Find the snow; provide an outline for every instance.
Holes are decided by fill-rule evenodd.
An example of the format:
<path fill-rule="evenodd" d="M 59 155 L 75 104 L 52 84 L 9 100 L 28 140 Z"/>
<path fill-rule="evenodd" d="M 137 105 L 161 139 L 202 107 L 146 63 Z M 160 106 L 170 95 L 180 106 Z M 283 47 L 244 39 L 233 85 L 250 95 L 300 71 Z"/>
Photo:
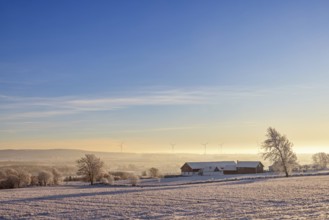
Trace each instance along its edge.
<path fill-rule="evenodd" d="M 264 219 L 329 219 L 329 175 L 321 176 L 308 176 L 285 178 L 269 178 L 241 179 L 236 181 L 175 185 L 173 180 L 171 185 L 140 187 L 123 187 L 116 186 L 112 187 L 99 185 L 94 186 L 78 183 L 53 187 L 35 187 L 0 191 L 0 219 L 133 219 Z"/>
<path fill-rule="evenodd" d="M 261 163 L 258 161 L 238 161 L 237 163 L 237 167 L 242 167 L 251 168 L 255 168 Z"/>
<path fill-rule="evenodd" d="M 231 165 L 232 166 L 237 164 L 233 161 L 220 161 L 218 162 L 185 162 L 193 169 L 198 169 L 211 168 L 213 171 L 217 166 L 220 169 L 224 169 L 225 166 Z"/>

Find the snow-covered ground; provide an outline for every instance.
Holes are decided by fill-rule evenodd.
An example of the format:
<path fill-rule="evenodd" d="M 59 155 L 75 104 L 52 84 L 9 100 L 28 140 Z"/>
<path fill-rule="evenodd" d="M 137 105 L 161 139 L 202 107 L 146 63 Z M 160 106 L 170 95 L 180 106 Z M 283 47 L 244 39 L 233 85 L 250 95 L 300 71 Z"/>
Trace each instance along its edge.
<path fill-rule="evenodd" d="M 146 186 L 166 186 L 175 185 L 203 183 L 216 182 L 230 181 L 241 180 L 251 179 L 270 178 L 276 178 L 283 177 L 285 174 L 279 174 L 272 172 L 264 172 L 266 173 L 252 174 L 245 174 L 223 175 L 206 175 L 202 176 L 198 175 L 184 176 L 180 176 L 172 178 L 150 179 L 142 179 L 139 185 Z M 306 173 L 293 173 L 292 176 L 298 176 L 321 175 L 329 175 L 328 169 L 323 171 L 310 171 Z M 129 183 L 126 181 L 117 181 L 116 184 L 119 185 L 126 185 Z"/>
<path fill-rule="evenodd" d="M 212 219 L 329 219 L 329 175 L 322 176 L 298 177 L 269 179 L 264 178 L 258 179 L 248 179 L 226 182 L 220 182 L 180 185 L 175 185 L 144 187 L 127 187 L 89 186 L 81 184 L 73 184 L 54 187 L 37 187 L 0 191 L 0 219 Z"/>

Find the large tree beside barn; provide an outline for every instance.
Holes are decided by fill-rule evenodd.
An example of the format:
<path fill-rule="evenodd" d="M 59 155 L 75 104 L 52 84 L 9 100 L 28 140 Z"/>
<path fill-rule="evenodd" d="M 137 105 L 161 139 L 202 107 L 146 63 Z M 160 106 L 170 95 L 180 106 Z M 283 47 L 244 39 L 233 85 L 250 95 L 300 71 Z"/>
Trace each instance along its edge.
<path fill-rule="evenodd" d="M 264 151 L 262 155 L 265 160 L 270 160 L 275 166 L 276 171 L 284 172 L 286 176 L 287 177 L 288 177 L 293 168 L 296 167 L 297 163 L 297 157 L 295 153 L 293 151 L 293 145 L 288 139 L 285 135 L 281 135 L 275 128 L 269 127 L 267 130 L 266 139 L 261 146 Z"/>

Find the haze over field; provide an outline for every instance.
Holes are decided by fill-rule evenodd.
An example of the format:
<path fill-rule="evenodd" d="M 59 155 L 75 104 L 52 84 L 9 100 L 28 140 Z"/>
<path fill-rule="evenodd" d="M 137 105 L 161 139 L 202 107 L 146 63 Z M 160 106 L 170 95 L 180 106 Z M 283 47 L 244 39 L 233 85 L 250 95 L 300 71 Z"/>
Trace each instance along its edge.
<path fill-rule="evenodd" d="M 0 149 L 46 149 L 57 148 L 112 152 L 149 153 L 171 153 L 171 143 L 175 144 L 175 152 L 203 154 L 205 150 L 203 144 L 207 143 L 207 154 L 258 153 L 267 128 L 273 126 L 283 133 L 295 144 L 296 153 L 314 153 L 322 151 L 329 153 L 329 108 L 328 99 L 329 43 L 328 14 L 329 1 L 312 1 L 153 1 L 98 1 L 93 3 L 86 1 L 0 1 L 0 128 Z"/>

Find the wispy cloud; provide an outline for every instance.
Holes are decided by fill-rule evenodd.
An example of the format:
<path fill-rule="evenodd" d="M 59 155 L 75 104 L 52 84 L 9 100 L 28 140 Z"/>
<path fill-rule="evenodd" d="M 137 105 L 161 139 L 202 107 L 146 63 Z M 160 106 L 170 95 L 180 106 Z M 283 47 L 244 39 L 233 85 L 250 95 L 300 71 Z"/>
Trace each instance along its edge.
<path fill-rule="evenodd" d="M 188 89 L 171 89 L 154 91 L 148 91 L 140 92 L 134 95 L 118 96 L 84 97 L 69 96 L 59 97 L 19 97 L 3 95 L 0 94 L 0 120 L 5 121 L 23 118 L 42 118 L 59 116 L 64 115 L 77 114 L 85 112 L 98 111 L 111 111 L 124 108 L 128 108 L 136 106 L 158 106 L 191 105 L 216 103 L 227 100 L 244 100 L 250 98 L 269 97 L 273 95 L 282 94 L 299 95 L 304 92 L 312 91 L 314 87 L 306 86 L 296 86 L 269 88 L 264 87 L 260 88 L 244 87 L 246 88 L 228 87 L 222 87 L 218 88 L 212 87 L 208 88 Z"/>
<path fill-rule="evenodd" d="M 130 96 L 118 97 L 53 97 L 49 98 L 37 97 L 20 97 L 0 95 L 0 104 L 1 102 L 0 111 L 1 115 L 0 120 L 10 120 L 18 118 L 39 118 L 73 114 L 94 111 L 109 111 L 122 108 L 127 108 L 135 106 L 150 106 L 173 105 L 191 105 L 206 102 L 211 93 L 203 90 L 197 91 L 171 90 L 164 91 L 158 91 L 150 93 Z"/>

